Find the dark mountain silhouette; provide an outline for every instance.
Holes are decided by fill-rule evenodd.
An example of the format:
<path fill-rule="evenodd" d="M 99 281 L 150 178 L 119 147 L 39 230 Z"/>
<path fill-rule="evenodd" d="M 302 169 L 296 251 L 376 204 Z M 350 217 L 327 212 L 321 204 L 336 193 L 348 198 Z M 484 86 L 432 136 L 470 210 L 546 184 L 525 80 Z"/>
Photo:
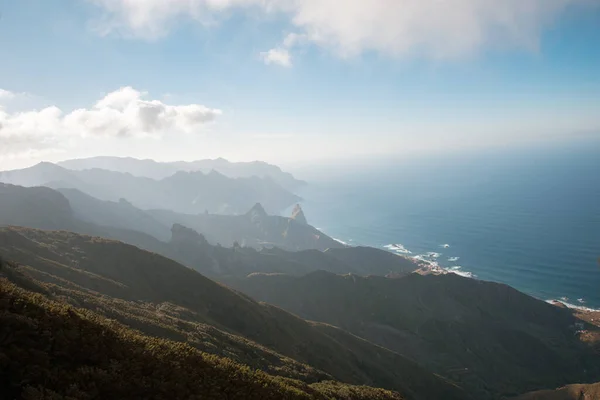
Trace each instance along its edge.
<path fill-rule="evenodd" d="M 259 300 L 276 305 L 307 319 L 333 324 L 370 341 L 407 356 L 443 376 L 457 382 L 481 399 L 502 395 L 514 395 L 539 388 L 554 387 L 571 382 L 597 380 L 600 376 L 600 358 L 576 335 L 576 319 L 571 312 L 532 298 L 505 285 L 464 278 L 451 274 L 438 276 L 413 274 L 396 279 L 350 275 L 341 276 L 326 272 L 315 272 L 302 277 L 256 274 L 231 283 L 236 288 Z"/>
<path fill-rule="evenodd" d="M 161 223 L 156 220 L 146 212 L 134 206 L 124 198 L 117 202 L 99 200 L 76 189 L 57 189 L 68 201 L 75 217 L 83 221 L 94 223 L 98 225 L 107 226 L 138 231 L 143 232 L 163 241 L 169 240 L 171 235 L 170 227 Z"/>
<path fill-rule="evenodd" d="M 198 171 L 206 173 L 214 170 L 230 178 L 246 178 L 254 176 L 262 178 L 269 178 L 281 186 L 292 191 L 306 183 L 295 178 L 290 174 L 283 171 L 277 166 L 260 161 L 248 162 L 230 162 L 222 158 L 211 160 L 200 160 L 188 162 L 183 161 L 173 162 L 157 162 L 149 159 L 143 160 L 133 158 L 109 157 L 94 157 L 92 158 L 67 160 L 57 164 L 63 167 L 74 170 L 81 170 L 98 168 L 111 171 L 127 173 L 140 177 L 146 177 L 160 180 L 170 176 L 179 171 L 193 172 Z"/>
<path fill-rule="evenodd" d="M 225 356 L 274 374 L 311 381 L 334 378 L 348 383 L 367 384 L 397 390 L 407 399 L 436 398 L 461 399 L 467 397 L 462 390 L 429 372 L 403 356 L 365 341 L 337 328 L 305 321 L 276 307 L 258 303 L 246 296 L 213 282 L 196 272 L 162 256 L 120 242 L 62 231 L 46 231 L 21 228 L 2 228 L 0 232 L 0 253 L 4 259 L 13 262 L 8 278 L 18 284 L 29 287 L 43 286 L 52 298 L 91 310 L 150 335 L 185 342 L 204 351 Z"/>
<path fill-rule="evenodd" d="M 0 225 L 16 225 L 42 229 L 65 230 L 119 240 L 176 260 L 212 278 L 225 282 L 233 278 L 239 278 L 255 272 L 282 273 L 300 275 L 317 270 L 326 270 L 338 273 L 351 272 L 364 275 L 375 274 L 400 274 L 415 270 L 418 266 L 414 262 L 381 250 L 366 248 L 346 248 L 331 239 L 331 243 L 342 247 L 324 252 L 316 250 L 292 252 L 275 248 L 258 251 L 248 247 L 224 247 L 210 245 L 203 235 L 177 222 L 169 229 L 165 228 L 145 212 L 137 209 L 125 202 L 115 203 L 99 201 L 73 189 L 61 189 L 62 193 L 45 187 L 31 188 L 2 184 L 0 188 Z M 258 216 L 261 221 L 286 221 L 295 226 L 295 222 L 282 217 L 267 216 L 261 206 L 255 206 L 247 215 L 236 217 L 221 217 L 220 220 L 237 222 L 228 228 L 232 233 L 241 226 L 239 220 L 245 223 Z M 308 226 L 298 225 L 298 231 L 315 229 Z M 373 259 L 357 256 L 363 252 L 372 254 Z M 345 251 L 358 255 L 351 257 L 343 257 Z M 168 241 L 158 240 L 156 236 L 169 237 Z M 181 215 L 181 222 L 193 222 Z M 114 226 L 101 225 L 110 223 Z M 69 203 L 74 205 L 74 211 Z"/>
<path fill-rule="evenodd" d="M 271 213 L 277 213 L 300 199 L 268 178 L 259 178 L 254 176 L 245 178 L 230 178 L 213 170 L 207 173 L 199 172 L 178 172 L 160 180 L 143 177 L 137 177 L 130 174 L 99 169 L 93 169 L 78 171 L 69 170 L 50 163 L 40 163 L 35 166 L 20 170 L 0 172 L 0 182 L 26 186 L 47 186 L 53 188 L 67 188 L 76 189 L 101 200 L 117 201 L 125 199 L 141 209 L 167 209 L 187 213 L 201 213 L 208 212 L 224 214 L 239 214 L 245 212 L 258 201 Z"/>
<path fill-rule="evenodd" d="M 7 226 L 14 225 L 49 230 L 63 230 L 121 240 L 140 247 L 161 253 L 168 253 L 168 246 L 154 237 L 145 233 L 133 230 L 109 226 L 102 226 L 79 219 L 71 207 L 69 202 L 64 195 L 57 191 L 46 187 L 34 187 L 30 188 L 0 183 L 0 226 Z M 101 210 L 106 213 L 106 208 Z M 115 220 L 115 215 L 110 217 Z"/>

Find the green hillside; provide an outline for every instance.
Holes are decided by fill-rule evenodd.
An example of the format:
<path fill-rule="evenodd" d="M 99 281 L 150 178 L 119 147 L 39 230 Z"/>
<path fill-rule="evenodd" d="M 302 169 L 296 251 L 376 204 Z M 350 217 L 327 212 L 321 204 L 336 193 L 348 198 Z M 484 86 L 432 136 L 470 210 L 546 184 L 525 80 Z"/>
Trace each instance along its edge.
<path fill-rule="evenodd" d="M 463 399 L 466 395 L 462 390 L 429 372 L 405 357 L 356 337 L 344 331 L 305 321 L 276 307 L 258 303 L 246 296 L 213 282 L 196 272 L 162 256 L 119 242 L 61 231 L 52 232 L 21 228 L 5 228 L 0 231 L 0 254 L 16 263 L 13 272 L 27 282 L 42 282 L 54 299 L 91 310 L 149 335 L 185 342 L 203 351 L 223 356 L 268 373 L 302 380 L 311 383 L 333 378 L 348 383 L 381 387 L 399 391 L 408 399 L 435 398 L 443 394 L 449 399 Z"/>
<path fill-rule="evenodd" d="M 272 376 L 236 363 L 229 359 L 206 354 L 186 344 L 145 336 L 88 310 L 78 309 L 60 302 L 50 301 L 45 296 L 18 288 L 4 278 L 0 278 L 0 385 L 2 398 L 31 400 L 102 399 L 296 399 L 403 399 L 398 394 L 380 389 L 353 386 L 332 382 L 322 382 L 312 386 L 296 380 Z"/>

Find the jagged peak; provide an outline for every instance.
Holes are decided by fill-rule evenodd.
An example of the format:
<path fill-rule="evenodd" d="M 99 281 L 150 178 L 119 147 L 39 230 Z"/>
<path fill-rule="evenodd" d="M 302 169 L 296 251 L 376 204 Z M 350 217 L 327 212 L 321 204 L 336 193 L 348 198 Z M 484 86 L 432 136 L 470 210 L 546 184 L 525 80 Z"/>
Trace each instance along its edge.
<path fill-rule="evenodd" d="M 304 224 L 308 224 L 307 220 L 303 211 L 300 205 L 301 204 L 296 204 L 296 205 L 293 210 L 291 216 L 291 218 L 300 223 Z"/>
<path fill-rule="evenodd" d="M 261 204 L 262 203 L 257 202 L 247 213 L 247 215 L 251 215 L 251 216 L 255 215 L 263 217 L 268 215 L 265 210 Z"/>

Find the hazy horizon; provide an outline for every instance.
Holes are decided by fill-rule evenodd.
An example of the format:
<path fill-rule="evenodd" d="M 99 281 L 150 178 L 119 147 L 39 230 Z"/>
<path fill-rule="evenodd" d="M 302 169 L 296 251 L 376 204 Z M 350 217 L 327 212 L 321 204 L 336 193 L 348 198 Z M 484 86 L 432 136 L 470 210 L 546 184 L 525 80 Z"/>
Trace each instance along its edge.
<path fill-rule="evenodd" d="M 0 71 L 0 169 L 20 168 L 40 162 L 105 155 L 147 158 L 165 161 L 224 157 L 232 161 L 262 160 L 280 165 L 308 164 L 321 161 L 510 146 L 600 133 L 600 51 L 595 39 L 600 36 L 600 2 L 591 0 L 504 2 L 469 0 L 444 8 L 432 1 L 353 1 L 342 7 L 334 1 L 203 0 L 195 1 L 70 0 L 59 4 L 27 0 L 4 3 L 0 9 L 0 46 L 4 51 Z"/>

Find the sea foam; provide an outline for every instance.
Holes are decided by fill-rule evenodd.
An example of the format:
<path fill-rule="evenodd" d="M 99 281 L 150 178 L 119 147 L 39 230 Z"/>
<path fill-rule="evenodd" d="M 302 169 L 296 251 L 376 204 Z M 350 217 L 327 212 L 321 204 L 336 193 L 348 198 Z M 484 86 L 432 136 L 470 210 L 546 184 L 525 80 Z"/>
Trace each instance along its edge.
<path fill-rule="evenodd" d="M 396 243 L 394 244 L 390 244 L 383 246 L 385 248 L 392 251 L 403 254 L 411 254 L 412 252 L 405 248 L 402 244 Z"/>
<path fill-rule="evenodd" d="M 470 278 L 476 278 L 477 276 L 471 272 L 466 271 L 462 271 L 462 266 L 454 266 L 445 269 L 447 272 L 455 274 L 463 277 Z"/>
<path fill-rule="evenodd" d="M 337 241 L 337 242 L 346 246 L 350 246 L 349 243 L 343 241 L 339 239 L 332 237 L 333 240 Z"/>
<path fill-rule="evenodd" d="M 546 302 L 552 304 L 556 302 L 560 303 L 567 307 L 567 308 L 572 309 L 583 311 L 596 312 L 600 312 L 600 309 L 596 309 L 579 305 L 577 305 L 564 301 L 560 299 L 548 299 L 550 300 L 546 300 Z"/>

